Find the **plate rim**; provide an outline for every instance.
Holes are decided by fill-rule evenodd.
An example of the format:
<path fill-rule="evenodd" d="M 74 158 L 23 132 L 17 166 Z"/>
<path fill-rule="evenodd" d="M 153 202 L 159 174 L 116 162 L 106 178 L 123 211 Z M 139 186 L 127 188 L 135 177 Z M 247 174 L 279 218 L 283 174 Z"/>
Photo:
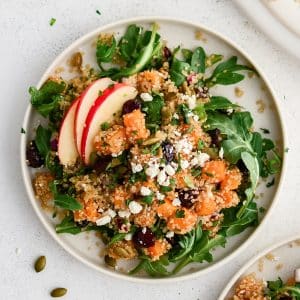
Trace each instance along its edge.
<path fill-rule="evenodd" d="M 273 199 L 267 211 L 259 224 L 245 241 L 228 255 L 222 259 L 205 268 L 189 274 L 185 274 L 173 277 L 159 278 L 151 278 L 135 277 L 117 272 L 106 268 L 99 265 L 97 266 L 80 255 L 70 246 L 66 244 L 46 221 L 43 213 L 36 199 L 33 191 L 31 179 L 29 175 L 28 168 L 26 161 L 25 151 L 27 142 L 26 135 L 22 134 L 20 140 L 20 158 L 22 177 L 25 187 L 27 195 L 36 214 L 43 226 L 56 242 L 67 252 L 82 263 L 103 274 L 111 276 L 117 279 L 123 279 L 132 282 L 151 283 L 156 283 L 176 282 L 196 278 L 215 269 L 220 267 L 237 256 L 253 241 L 264 226 L 265 222 L 270 216 L 279 198 L 286 172 L 286 155 L 284 151 L 282 157 L 282 167 L 278 182 Z M 240 53 L 242 57 L 246 58 L 258 72 L 262 80 L 266 86 L 273 100 L 276 111 L 278 115 L 279 124 L 282 134 L 282 147 L 284 150 L 287 142 L 285 125 L 279 107 L 279 102 L 277 99 L 276 94 L 265 74 L 261 68 L 252 60 L 248 53 L 225 35 L 219 33 L 200 23 L 179 19 L 173 17 L 155 16 L 139 16 L 141 17 L 128 18 L 100 26 L 78 38 L 67 47 L 55 58 L 42 75 L 36 86 L 39 88 L 49 76 L 50 72 L 65 55 L 69 53 L 81 43 L 100 32 L 116 26 L 124 26 L 130 23 L 149 22 L 166 22 L 198 28 L 216 37 L 226 44 L 230 46 Z M 31 114 L 32 108 L 29 102 L 25 113 L 23 123 L 23 128 L 27 131 L 29 124 L 29 119 Z"/>
<path fill-rule="evenodd" d="M 254 1 L 240 0 L 234 0 L 235 5 L 243 12 L 247 19 L 253 21 L 255 26 L 270 40 L 280 47 L 280 50 L 285 50 L 289 54 L 298 59 L 300 59 L 300 38 L 291 30 L 275 17 L 274 13 L 269 10 L 266 5 L 259 0 Z M 275 39 L 274 32 L 278 32 L 278 33 Z"/>
<path fill-rule="evenodd" d="M 273 245 L 269 246 L 261 251 L 252 258 L 237 271 L 229 282 L 225 286 L 217 300 L 224 300 L 228 293 L 235 284 L 240 277 L 258 260 L 263 257 L 267 254 L 287 244 L 300 239 L 300 234 L 295 234 L 297 235 L 289 236 L 289 237 L 279 241 Z"/>

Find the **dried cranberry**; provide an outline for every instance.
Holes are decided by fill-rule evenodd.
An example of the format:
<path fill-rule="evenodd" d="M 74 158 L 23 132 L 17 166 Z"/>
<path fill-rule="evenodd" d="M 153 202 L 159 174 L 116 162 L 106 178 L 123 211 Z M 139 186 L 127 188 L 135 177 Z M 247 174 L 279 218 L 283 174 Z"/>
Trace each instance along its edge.
<path fill-rule="evenodd" d="M 109 156 L 102 156 L 104 157 L 99 157 L 96 161 L 93 166 L 93 168 L 96 172 L 100 173 L 106 170 L 106 168 L 111 161 L 111 157 Z"/>
<path fill-rule="evenodd" d="M 167 47 L 165 46 L 163 49 L 163 53 L 166 60 L 170 60 L 169 59 L 172 55 L 171 50 Z"/>
<path fill-rule="evenodd" d="M 51 139 L 50 146 L 52 151 L 57 151 L 58 149 L 58 139 L 56 138 L 52 140 Z"/>
<path fill-rule="evenodd" d="M 31 141 L 27 147 L 26 152 L 26 159 L 28 163 L 28 165 L 34 168 L 36 168 L 40 167 L 44 164 L 44 160 L 41 156 L 36 145 L 35 141 Z"/>
<path fill-rule="evenodd" d="M 169 141 L 165 141 L 162 143 L 162 147 L 163 153 L 165 158 L 168 163 L 172 161 L 174 159 L 175 153 L 173 143 L 172 145 Z"/>
<path fill-rule="evenodd" d="M 140 101 L 137 100 L 137 99 L 134 99 L 126 101 L 123 105 L 122 112 L 123 116 L 125 114 L 127 114 L 137 109 L 141 109 L 141 105 Z"/>
<path fill-rule="evenodd" d="M 210 134 L 211 140 L 211 144 L 214 146 L 219 148 L 221 146 L 222 138 L 221 133 L 219 129 L 216 129 L 208 131 L 209 136 Z"/>
<path fill-rule="evenodd" d="M 83 220 L 79 222 L 75 222 L 77 226 L 82 228 L 87 226 L 89 223 L 89 221 L 87 220 Z"/>
<path fill-rule="evenodd" d="M 123 219 L 119 217 L 115 217 L 114 220 L 116 227 L 120 230 L 122 229 L 122 225 L 124 224 L 123 220 L 124 221 Z"/>
<path fill-rule="evenodd" d="M 155 243 L 155 238 L 154 234 L 150 228 L 146 227 L 142 228 L 138 228 L 134 234 L 133 237 L 133 241 L 136 247 L 141 248 L 148 248 L 154 245 Z"/>
<path fill-rule="evenodd" d="M 190 208 L 192 207 L 194 203 L 193 202 L 199 195 L 199 190 L 195 189 L 191 189 L 187 190 L 183 189 L 177 189 L 176 192 L 178 193 L 178 197 L 180 201 L 182 206 L 186 208 Z"/>

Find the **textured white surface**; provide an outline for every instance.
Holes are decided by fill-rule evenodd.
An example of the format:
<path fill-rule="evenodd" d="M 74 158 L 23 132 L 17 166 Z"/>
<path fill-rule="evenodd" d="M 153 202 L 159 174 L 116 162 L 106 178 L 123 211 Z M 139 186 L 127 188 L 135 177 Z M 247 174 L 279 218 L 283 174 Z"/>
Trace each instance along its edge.
<path fill-rule="evenodd" d="M 239 267 L 260 250 L 285 237 L 299 232 L 300 224 L 298 213 L 300 206 L 298 195 L 300 178 L 298 152 L 300 141 L 298 126 L 300 113 L 299 102 L 300 63 L 279 49 L 247 21 L 231 1 L 209 0 L 159 0 L 145 1 L 105 0 L 101 1 L 89 0 L 82 1 L 66 0 L 62 1 L 28 0 L 23 2 L 15 0 L 0 0 L 0 63 L 3 70 L 0 74 L 2 107 L 0 114 L 2 145 L 0 159 L 2 170 L 0 177 L 1 210 L 0 227 L 0 299 L 8 300 L 13 299 L 36 300 L 49 299 L 48 293 L 53 287 L 62 286 L 69 288 L 68 295 L 62 299 L 100 299 L 152 299 L 192 299 L 211 300 L 216 299 L 222 288 Z M 41 226 L 28 201 L 23 186 L 19 163 L 19 139 L 21 123 L 28 101 L 27 87 L 35 84 L 51 61 L 69 44 L 83 34 L 101 25 L 121 19 L 140 15 L 162 15 L 176 17 L 202 23 L 229 37 L 245 49 L 262 67 L 276 91 L 289 135 L 288 171 L 281 194 L 281 198 L 263 229 L 244 253 L 223 267 L 201 278 L 174 284 L 155 285 L 135 284 L 106 277 L 76 261 L 56 244 Z M 32 266 L 34 259 L 44 253 L 49 261 L 44 272 L 36 274 Z M 53 27 L 49 26 L 50 17 L 58 19 Z M 101 16 L 95 13 L 97 8 L 101 11 Z"/>

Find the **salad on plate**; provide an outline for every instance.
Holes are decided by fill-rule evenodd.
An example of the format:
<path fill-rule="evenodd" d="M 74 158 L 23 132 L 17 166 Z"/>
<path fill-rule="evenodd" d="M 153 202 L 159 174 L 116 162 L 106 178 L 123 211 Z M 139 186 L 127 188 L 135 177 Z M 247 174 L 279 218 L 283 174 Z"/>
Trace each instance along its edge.
<path fill-rule="evenodd" d="M 151 31 L 132 23 L 118 41 L 114 34 L 102 33 L 97 40 L 95 55 L 99 68 L 83 67 L 83 53 L 75 52 L 69 60 L 70 67 L 77 75 L 70 79 L 61 78 L 58 74 L 54 74 L 38 89 L 32 86 L 29 90 L 33 109 L 47 120 L 47 125 L 37 125 L 34 139 L 29 142 L 26 152 L 27 165 L 35 169 L 33 185 L 36 196 L 45 210 L 50 211 L 57 221 L 56 234 L 66 233 L 75 235 L 85 231 L 96 231 L 105 245 L 104 260 L 109 267 L 117 268 L 118 260 L 138 260 L 136 266 L 127 272 L 134 274 L 143 272 L 153 276 L 170 276 L 177 273 L 190 263 L 213 262 L 212 250 L 218 247 L 225 247 L 227 239 L 258 223 L 259 210 L 254 197 L 259 179 L 280 172 L 281 158 L 273 141 L 253 130 L 253 120 L 250 112 L 221 95 L 212 95 L 209 90 L 216 85 L 231 85 L 242 81 L 247 73 L 258 75 L 252 67 L 240 64 L 236 56 L 225 58 L 220 53 L 206 53 L 202 46 L 191 49 L 180 47 L 171 50 L 159 34 L 157 24 L 153 24 Z"/>

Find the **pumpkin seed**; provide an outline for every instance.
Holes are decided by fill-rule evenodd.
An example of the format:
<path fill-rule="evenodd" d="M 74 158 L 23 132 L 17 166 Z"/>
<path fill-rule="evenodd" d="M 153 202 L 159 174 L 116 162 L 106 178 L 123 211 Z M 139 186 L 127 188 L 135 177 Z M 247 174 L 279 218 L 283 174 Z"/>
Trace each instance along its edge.
<path fill-rule="evenodd" d="M 52 298 L 53 297 L 60 297 L 64 296 L 67 292 L 67 289 L 65 288 L 56 288 L 52 290 L 50 294 Z"/>
<path fill-rule="evenodd" d="M 111 267 L 115 267 L 116 265 L 116 259 L 113 258 L 108 255 L 105 255 L 104 260 L 107 265 Z"/>
<path fill-rule="evenodd" d="M 46 257 L 44 256 L 40 256 L 36 261 L 34 267 L 36 272 L 40 272 L 45 268 L 46 264 Z"/>
<path fill-rule="evenodd" d="M 116 247 L 114 250 L 115 253 L 121 258 L 127 258 L 129 254 L 127 250 L 121 247 Z"/>

